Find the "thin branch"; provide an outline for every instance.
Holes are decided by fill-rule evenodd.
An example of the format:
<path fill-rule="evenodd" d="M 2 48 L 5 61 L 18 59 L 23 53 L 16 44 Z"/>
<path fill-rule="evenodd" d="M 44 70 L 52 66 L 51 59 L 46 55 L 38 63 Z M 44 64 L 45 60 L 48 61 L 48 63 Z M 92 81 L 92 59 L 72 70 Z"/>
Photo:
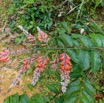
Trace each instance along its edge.
<path fill-rule="evenodd" d="M 28 48 L 30 49 L 22 50 L 17 51 L 19 52 L 14 52 L 9 55 L 16 55 L 22 53 L 27 52 L 31 50 L 33 50 L 33 48 Z"/>
<path fill-rule="evenodd" d="M 102 48 L 96 47 L 62 47 L 64 48 L 60 47 L 59 48 L 55 47 L 53 48 L 37 48 L 37 50 L 61 50 L 70 49 L 77 50 L 78 48 L 78 50 L 82 49 L 87 50 L 92 50 L 96 49 L 100 50 L 104 50 L 103 46 Z M 35 47 L 35 49 L 36 49 L 36 48 Z"/>
<path fill-rule="evenodd" d="M 76 8 L 80 5 L 76 6 L 70 10 L 67 14 L 68 15 L 76 9 Z"/>
<path fill-rule="evenodd" d="M 25 50 L 21 50 L 17 52 L 9 54 L 12 55 L 16 55 L 22 53 L 27 52 L 31 50 L 63 50 L 67 49 L 78 50 L 76 49 L 80 50 L 78 49 L 90 50 L 94 50 L 95 49 L 100 50 L 104 50 L 104 48 L 102 47 L 75 47 L 65 46 L 67 47 L 62 47 L 56 48 L 58 47 L 48 48 L 50 47 L 46 48 L 35 48 L 37 47 L 33 48 L 35 47 Z"/>

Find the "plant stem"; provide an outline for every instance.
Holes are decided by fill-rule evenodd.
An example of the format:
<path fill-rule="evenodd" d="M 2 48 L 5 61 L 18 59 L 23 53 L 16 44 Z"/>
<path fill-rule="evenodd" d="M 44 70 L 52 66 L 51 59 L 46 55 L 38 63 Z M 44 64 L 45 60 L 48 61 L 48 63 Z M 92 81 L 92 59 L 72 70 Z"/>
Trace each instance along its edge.
<path fill-rule="evenodd" d="M 62 50 L 69 49 L 78 50 L 82 49 L 87 50 L 93 50 L 97 49 L 98 50 L 104 50 L 103 46 L 102 48 L 96 47 L 62 47 L 64 48 L 60 47 L 59 48 L 55 47 L 53 48 L 35 48 L 38 50 Z"/>
<path fill-rule="evenodd" d="M 77 20 L 79 16 L 81 10 L 84 3 L 84 0 L 82 0 L 82 4 L 81 2 L 78 12 L 76 19 Z"/>

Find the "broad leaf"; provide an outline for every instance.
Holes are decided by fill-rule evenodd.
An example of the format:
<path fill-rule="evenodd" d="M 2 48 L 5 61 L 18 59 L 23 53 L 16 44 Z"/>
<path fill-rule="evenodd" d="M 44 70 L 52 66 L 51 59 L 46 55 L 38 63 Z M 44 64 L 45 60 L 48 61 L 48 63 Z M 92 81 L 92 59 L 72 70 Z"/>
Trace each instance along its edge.
<path fill-rule="evenodd" d="M 73 41 L 71 37 L 72 36 L 69 36 L 65 34 L 61 35 L 60 34 L 60 38 L 63 42 L 64 43 L 69 46 L 73 46 L 72 40 Z"/>
<path fill-rule="evenodd" d="M 56 94 L 58 94 L 59 93 L 57 89 L 54 85 L 47 84 L 47 87 L 48 89 Z"/>
<path fill-rule="evenodd" d="M 104 36 L 100 34 L 98 35 L 102 42 L 102 46 L 104 47 Z"/>
<path fill-rule="evenodd" d="M 16 94 L 11 97 L 10 99 L 10 103 L 18 103 L 19 101 L 19 96 L 17 92 Z"/>
<path fill-rule="evenodd" d="M 91 68 L 93 72 L 97 71 L 97 69 L 98 71 L 101 65 L 100 52 L 98 50 L 94 50 L 92 51 L 91 52 Z"/>
<path fill-rule="evenodd" d="M 99 39 L 99 35 L 95 34 L 90 34 L 90 36 L 93 42 L 96 46 L 102 47 L 103 45 L 103 44 L 100 38 Z"/>
<path fill-rule="evenodd" d="M 79 61 L 78 60 L 78 56 L 74 50 L 68 49 L 67 48 L 67 52 L 68 54 L 74 62 L 78 63 Z"/>
<path fill-rule="evenodd" d="M 79 35 L 81 36 L 77 37 L 79 38 L 84 47 L 91 47 L 93 45 L 90 39 L 86 36 Z"/>
<path fill-rule="evenodd" d="M 40 94 L 36 94 L 30 98 L 29 103 L 47 103 L 47 102 L 44 97 Z"/>
<path fill-rule="evenodd" d="M 29 99 L 27 95 L 25 94 L 21 95 L 20 96 L 20 103 L 28 103 Z"/>
<path fill-rule="evenodd" d="M 79 53 L 79 64 L 81 67 L 82 68 L 86 69 L 84 70 L 89 69 L 90 65 L 90 52 L 84 50 L 80 50 Z"/>
<path fill-rule="evenodd" d="M 71 83 L 70 83 L 67 89 L 66 93 L 63 94 L 64 102 L 62 103 L 94 103 L 94 100 L 95 90 L 89 81 L 84 79 L 85 80 L 80 79 L 75 81 Z"/>

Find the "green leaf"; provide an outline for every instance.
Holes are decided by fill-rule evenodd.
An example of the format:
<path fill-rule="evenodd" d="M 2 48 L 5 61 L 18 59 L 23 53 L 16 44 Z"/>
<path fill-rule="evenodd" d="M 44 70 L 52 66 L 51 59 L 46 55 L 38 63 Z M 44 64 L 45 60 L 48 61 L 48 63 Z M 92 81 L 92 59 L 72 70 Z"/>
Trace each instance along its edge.
<path fill-rule="evenodd" d="M 90 65 L 90 52 L 82 50 L 80 50 L 79 53 L 79 66 L 80 64 L 81 68 L 85 68 L 83 69 L 85 70 L 89 69 Z"/>
<path fill-rule="evenodd" d="M 77 80 L 73 81 L 73 82 L 69 84 L 69 89 L 71 85 L 71 87 L 80 85 L 80 84 L 79 80 Z"/>
<path fill-rule="evenodd" d="M 67 34 L 62 34 L 62 36 L 61 34 L 59 38 L 64 42 L 62 43 L 64 43 L 69 46 L 73 46 L 72 40 L 71 36 L 65 35 Z"/>
<path fill-rule="evenodd" d="M 26 73 L 28 76 L 31 72 L 32 74 L 33 69 L 34 68 L 29 68 Z"/>
<path fill-rule="evenodd" d="M 21 95 L 20 96 L 20 103 L 28 103 L 29 99 L 27 95 L 25 94 Z"/>
<path fill-rule="evenodd" d="M 19 96 L 17 92 L 16 94 L 15 94 L 11 96 L 10 95 L 9 101 L 10 99 L 9 103 L 19 103 Z"/>
<path fill-rule="evenodd" d="M 79 47 L 80 46 L 80 42 L 79 44 L 78 40 L 73 39 L 72 43 L 73 41 L 73 46 Z"/>
<path fill-rule="evenodd" d="M 64 101 L 63 103 L 77 103 L 78 99 L 78 96 L 74 96 L 72 97 L 71 97 Z"/>
<path fill-rule="evenodd" d="M 90 95 L 84 90 L 83 92 L 82 90 L 82 95 L 81 99 L 83 102 L 84 103 L 94 103 L 94 99 L 90 96 L 92 95 Z"/>
<path fill-rule="evenodd" d="M 9 97 L 7 97 L 4 101 L 4 103 L 11 103 L 9 101 Z"/>
<path fill-rule="evenodd" d="M 95 90 L 89 81 L 82 78 L 81 78 L 77 80 L 76 80 L 69 84 L 68 88 L 67 86 L 67 91 L 61 96 L 64 98 L 64 102 L 62 103 L 94 103 L 94 100 Z"/>
<path fill-rule="evenodd" d="M 100 34 L 98 34 L 98 35 L 102 42 L 102 46 L 104 47 L 104 36 Z"/>
<path fill-rule="evenodd" d="M 103 46 L 101 39 L 100 40 L 99 35 L 95 34 L 91 34 L 88 36 L 90 36 L 93 42 L 93 44 L 94 42 L 96 46 L 101 47 Z"/>
<path fill-rule="evenodd" d="M 58 94 L 59 93 L 57 89 L 54 85 L 47 84 L 47 87 L 48 89 L 56 94 Z"/>
<path fill-rule="evenodd" d="M 93 72 L 97 71 L 97 69 L 98 71 L 101 65 L 100 52 L 98 50 L 94 50 L 92 51 L 91 52 L 91 68 Z"/>
<path fill-rule="evenodd" d="M 17 45 L 21 43 L 21 39 L 20 38 L 16 38 L 15 41 L 15 42 Z"/>
<path fill-rule="evenodd" d="M 57 41 L 58 39 L 58 44 L 59 46 L 64 47 L 64 44 L 58 37 Z"/>
<path fill-rule="evenodd" d="M 79 62 L 78 57 L 75 51 L 70 49 L 71 48 L 67 49 L 67 53 L 71 58 L 74 62 L 78 63 Z"/>
<path fill-rule="evenodd" d="M 36 94 L 30 98 L 29 103 L 47 103 L 46 99 L 45 101 L 46 98 L 43 98 L 45 97 L 40 94 Z"/>
<path fill-rule="evenodd" d="M 28 87 L 28 89 L 32 90 L 34 87 L 31 83 L 27 83 L 24 85 Z"/>
<path fill-rule="evenodd" d="M 24 0 L 24 1 L 26 4 L 27 5 L 34 3 L 34 0 Z"/>
<path fill-rule="evenodd" d="M 77 71 L 78 72 L 71 72 L 70 75 L 71 78 L 78 78 L 82 77 L 82 73 Z"/>
<path fill-rule="evenodd" d="M 80 85 L 76 85 L 75 87 L 74 84 L 71 88 L 70 86 L 65 93 L 64 98 L 68 98 L 73 95 L 78 93 L 80 90 Z M 68 96 L 65 96 L 66 95 Z"/>
<path fill-rule="evenodd" d="M 67 29 L 68 26 L 66 21 L 63 21 L 62 24 L 65 29 Z"/>
<path fill-rule="evenodd" d="M 95 89 L 92 87 L 94 86 L 92 86 L 90 81 L 87 80 L 83 82 L 85 89 L 89 94 L 93 96 L 94 96 L 95 92 L 96 93 Z M 93 94 L 93 95 L 92 95 L 92 94 Z"/>
<path fill-rule="evenodd" d="M 66 99 L 73 95 L 78 93 L 80 90 L 81 85 L 79 81 L 77 80 L 69 84 L 68 88 L 67 86 L 67 90 L 63 95 L 63 97 Z"/>
<path fill-rule="evenodd" d="M 60 75 L 61 74 L 57 71 L 56 70 L 55 74 L 58 80 L 60 81 L 61 80 Z"/>
<path fill-rule="evenodd" d="M 57 97 L 54 99 L 55 103 L 63 103 L 63 98 L 59 97 Z"/>
<path fill-rule="evenodd" d="M 83 45 L 83 46 L 87 47 L 91 47 L 92 45 L 92 43 L 90 39 L 86 36 L 84 36 L 80 35 L 79 38 Z"/>

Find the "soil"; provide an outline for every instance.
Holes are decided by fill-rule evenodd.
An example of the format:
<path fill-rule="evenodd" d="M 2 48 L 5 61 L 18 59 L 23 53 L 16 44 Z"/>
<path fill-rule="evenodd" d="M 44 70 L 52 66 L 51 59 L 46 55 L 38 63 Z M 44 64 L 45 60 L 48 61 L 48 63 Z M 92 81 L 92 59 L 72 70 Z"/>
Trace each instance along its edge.
<path fill-rule="evenodd" d="M 11 89 L 11 91 L 8 91 L 13 81 L 14 80 L 15 80 L 17 73 L 18 75 L 18 70 L 13 69 L 19 64 L 18 58 L 15 58 L 13 62 L 11 63 L 10 67 L 6 66 L 2 66 L 5 64 L 1 63 L 0 64 L 0 103 L 3 103 L 4 99 L 9 96 L 18 92 L 19 94 L 23 94 L 25 92 L 31 97 L 33 94 L 38 93 L 39 93 L 39 87 L 36 87 L 32 90 L 31 90 L 24 84 L 28 83 L 31 83 L 32 77 L 33 76 L 26 76 L 26 78 L 24 77 L 20 80 L 19 84 Z M 6 49 L 6 46 L 8 46 L 3 44 L 5 43 L 0 43 L 0 51 L 4 49 Z M 15 46 L 14 48 L 19 50 L 20 49 L 24 48 L 22 47 L 24 46 Z"/>

